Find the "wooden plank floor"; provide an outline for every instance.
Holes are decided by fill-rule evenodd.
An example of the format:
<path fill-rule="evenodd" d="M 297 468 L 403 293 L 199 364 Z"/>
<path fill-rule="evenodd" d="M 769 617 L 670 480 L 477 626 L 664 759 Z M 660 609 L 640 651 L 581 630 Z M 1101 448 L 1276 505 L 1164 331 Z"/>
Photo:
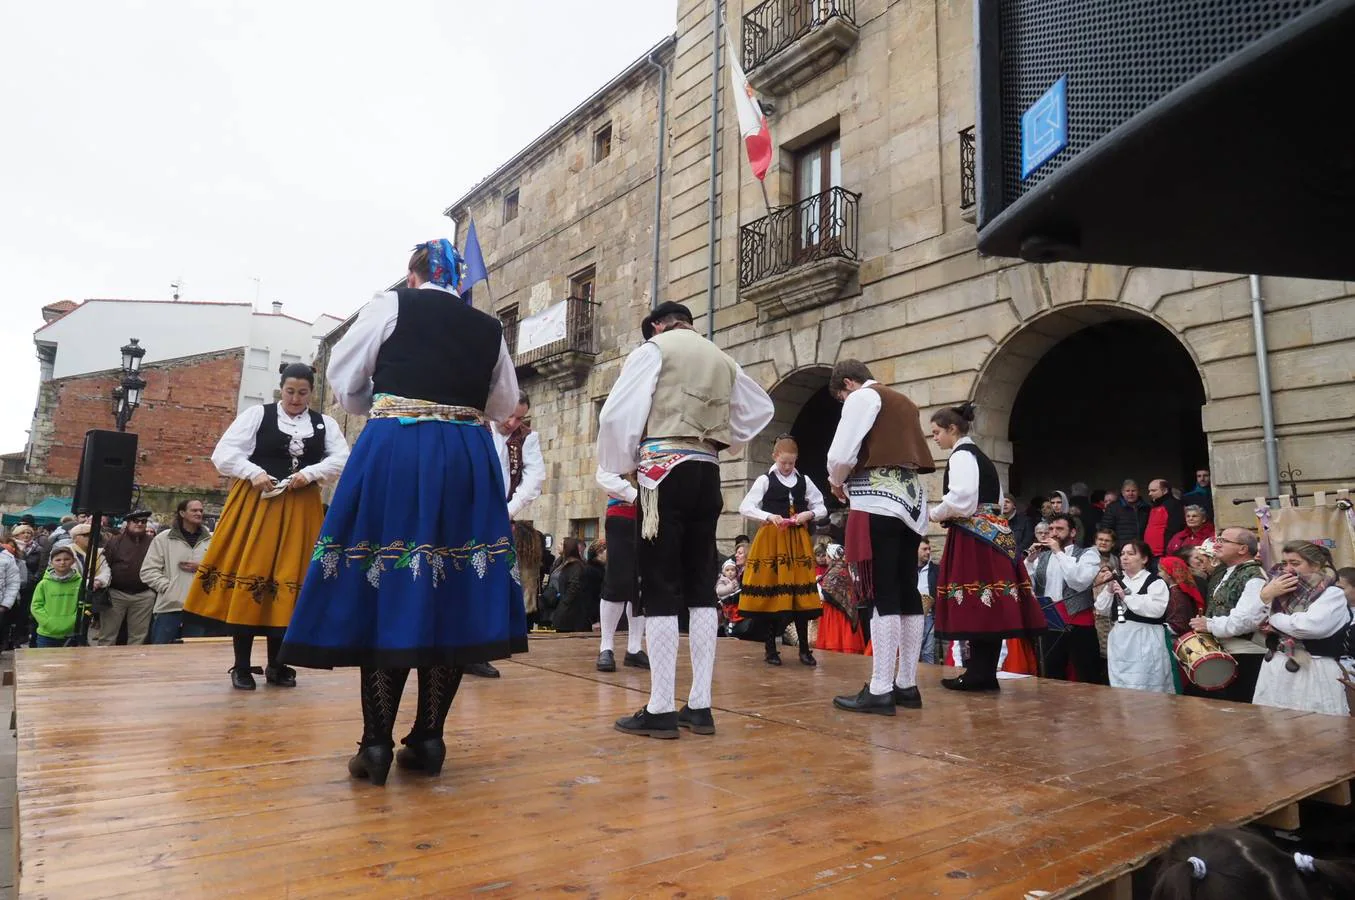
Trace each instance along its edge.
<path fill-rule="evenodd" d="M 591 896 L 782 897 L 804 895 L 1019 898 L 1031 890 L 1072 897 L 1134 869 L 1179 834 L 1250 820 L 1355 775 L 1355 727 L 1346 719 L 1030 679 L 1004 682 L 1002 695 L 959 695 L 939 689 L 940 667 L 922 666 L 923 709 L 888 718 L 837 712 L 830 697 L 858 689 L 870 666 L 864 658 L 823 653 L 820 668 L 765 666 L 759 645 L 721 641 L 715 687 L 718 735 L 657 742 L 618 734 L 610 723 L 643 704 L 646 672 L 594 672 L 595 639 L 556 636 L 533 640 L 531 653 L 501 665 L 502 680 L 466 679 L 449 721 L 447 768 L 438 780 L 393 771 L 385 789 L 349 779 L 344 766 L 361 732 L 355 672 L 301 672 L 299 688 L 235 692 L 228 684 L 229 645 L 21 651 L 17 663 L 20 897 L 452 897 Z M 407 728 L 415 695 L 411 682 L 399 726 Z M 678 685 L 689 683 L 684 648 Z"/>

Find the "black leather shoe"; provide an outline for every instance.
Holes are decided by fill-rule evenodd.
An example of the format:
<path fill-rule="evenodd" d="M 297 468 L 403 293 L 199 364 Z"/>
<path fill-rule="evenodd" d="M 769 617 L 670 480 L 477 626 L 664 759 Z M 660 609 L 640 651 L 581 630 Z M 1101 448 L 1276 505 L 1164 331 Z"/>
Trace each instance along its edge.
<path fill-rule="evenodd" d="M 616 672 L 616 665 L 613 651 L 606 650 L 599 653 L 597 658 L 596 667 L 599 672 Z"/>
<path fill-rule="evenodd" d="M 616 721 L 615 729 L 624 733 L 660 739 L 675 739 L 679 737 L 677 712 L 658 714 L 649 713 L 646 707 L 643 707 L 633 715 Z"/>
<path fill-rule="evenodd" d="M 679 728 L 687 728 L 695 734 L 704 735 L 712 735 L 716 732 L 711 708 L 693 709 L 685 705 L 677 714 L 677 724 Z"/>
<path fill-rule="evenodd" d="M 623 659 L 623 665 L 627 667 L 632 667 L 646 670 L 650 670 L 650 661 L 646 652 L 642 650 L 636 653 L 626 653 Z"/>
<path fill-rule="evenodd" d="M 922 701 L 919 688 L 915 686 L 908 688 L 900 688 L 896 686 L 893 689 L 893 697 L 895 705 L 913 709 L 918 709 L 922 708 Z"/>
<path fill-rule="evenodd" d="M 940 681 L 943 687 L 952 690 L 967 692 L 995 692 L 1000 691 L 1000 685 L 996 679 L 983 681 L 969 680 L 963 675 L 952 678 L 944 678 Z"/>
<path fill-rule="evenodd" d="M 844 710 L 857 712 L 891 716 L 896 715 L 896 707 L 892 691 L 877 695 L 870 692 L 868 682 L 857 695 L 846 695 L 834 697 L 833 703 L 835 707 Z"/>
<path fill-rule="evenodd" d="M 389 746 L 359 744 L 359 751 L 348 763 L 349 774 L 355 778 L 367 778 L 374 786 L 381 786 L 385 784 L 393 759 L 393 749 Z"/>
<path fill-rule="evenodd" d="M 408 737 L 402 742 L 405 746 L 399 749 L 395 757 L 396 765 L 403 769 L 420 770 L 431 776 L 440 774 L 445 760 L 446 748 L 444 740 L 440 737 L 428 738 L 418 738 Z"/>
<path fill-rule="evenodd" d="M 782 661 L 779 652 L 773 652 L 765 655 L 765 663 L 775 666 L 782 666 Z"/>
<path fill-rule="evenodd" d="M 296 671 L 287 665 L 267 666 L 264 672 L 266 682 L 271 685 L 283 687 L 296 687 Z"/>
<path fill-rule="evenodd" d="M 813 655 L 812 651 L 802 650 L 799 654 L 799 660 L 803 665 L 811 667 L 817 667 L 817 661 Z"/>
<path fill-rule="evenodd" d="M 497 678 L 501 677 L 500 672 L 494 666 L 487 662 L 469 664 L 464 667 L 465 674 L 488 678 Z"/>
<path fill-rule="evenodd" d="M 231 676 L 232 684 L 235 689 L 252 691 L 257 689 L 257 685 L 252 673 L 258 670 L 254 668 L 241 670 L 237 667 L 233 667 L 228 671 Z"/>

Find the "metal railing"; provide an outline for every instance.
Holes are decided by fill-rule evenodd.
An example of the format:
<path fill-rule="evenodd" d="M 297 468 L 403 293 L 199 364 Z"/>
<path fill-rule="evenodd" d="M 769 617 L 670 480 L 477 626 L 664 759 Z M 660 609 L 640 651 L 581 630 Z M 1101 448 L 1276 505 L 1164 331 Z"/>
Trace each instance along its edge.
<path fill-rule="evenodd" d="M 519 319 L 516 307 L 512 307 L 512 315 L 504 315 L 501 310 L 499 317 L 502 327 L 502 335 L 511 356 L 516 353 Z"/>
<path fill-rule="evenodd" d="M 743 16 L 743 67 L 747 72 L 752 70 L 776 54 L 835 17 L 840 17 L 854 24 L 855 0 L 767 0 Z"/>
<path fill-rule="evenodd" d="M 976 201 L 976 192 L 975 169 L 976 151 L 974 125 L 959 131 L 960 149 L 961 209 L 967 209 L 973 207 Z"/>
<path fill-rule="evenodd" d="M 595 308 L 598 304 L 590 299 L 578 297 L 569 297 L 562 301 L 566 304 L 565 315 L 565 334 L 563 338 L 514 356 L 515 366 L 533 366 L 568 352 L 577 352 L 589 355 L 598 354 Z M 514 323 L 514 347 L 517 339 L 518 323 Z"/>
<path fill-rule="evenodd" d="M 766 216 L 740 227 L 739 287 L 743 288 L 760 280 L 824 258 L 837 257 L 858 260 L 858 211 L 860 195 L 838 186 L 789 206 L 775 208 Z"/>

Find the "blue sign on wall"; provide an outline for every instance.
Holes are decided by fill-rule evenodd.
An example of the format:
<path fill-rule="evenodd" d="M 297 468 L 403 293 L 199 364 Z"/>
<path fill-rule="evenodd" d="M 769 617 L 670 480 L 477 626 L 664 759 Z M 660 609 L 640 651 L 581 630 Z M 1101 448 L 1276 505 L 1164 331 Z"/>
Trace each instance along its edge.
<path fill-rule="evenodd" d="M 1040 166 L 1067 146 L 1068 142 L 1066 90 L 1066 76 L 1061 78 L 1022 115 L 1021 134 L 1022 180 L 1026 178 Z"/>

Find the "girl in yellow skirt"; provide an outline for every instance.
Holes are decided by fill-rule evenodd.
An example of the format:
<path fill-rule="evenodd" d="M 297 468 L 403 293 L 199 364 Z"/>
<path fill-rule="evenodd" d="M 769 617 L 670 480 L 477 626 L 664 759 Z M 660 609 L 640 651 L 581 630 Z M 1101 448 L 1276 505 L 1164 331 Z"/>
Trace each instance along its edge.
<path fill-rule="evenodd" d="M 816 519 L 826 518 L 827 512 L 823 496 L 810 479 L 797 471 L 798 445 L 789 435 L 782 435 L 774 445 L 772 469 L 757 479 L 740 506 L 740 515 L 763 523 L 753 540 L 744 573 L 738 615 L 753 620 L 772 633 L 766 639 L 766 663 L 782 665 L 776 642 L 789 621 L 795 623 L 802 665 L 817 666 L 808 637 L 808 622 L 822 613 L 809 526 Z"/>
<path fill-rule="evenodd" d="M 241 414 L 219 440 L 211 459 L 222 475 L 235 478 L 209 551 L 201 563 L 185 603 L 185 615 L 224 625 L 234 642 L 235 665 L 229 670 L 235 689 L 255 690 L 251 655 L 254 637 L 261 634 L 267 638 L 268 664 L 263 672 L 269 684 L 288 687 L 296 685 L 296 671 L 276 661 L 323 522 L 320 482 L 339 478 L 350 451 L 341 429 L 334 419 L 308 409 L 314 382 L 313 369 L 301 363 L 281 366 L 281 399 L 277 402 L 254 407 Z"/>

